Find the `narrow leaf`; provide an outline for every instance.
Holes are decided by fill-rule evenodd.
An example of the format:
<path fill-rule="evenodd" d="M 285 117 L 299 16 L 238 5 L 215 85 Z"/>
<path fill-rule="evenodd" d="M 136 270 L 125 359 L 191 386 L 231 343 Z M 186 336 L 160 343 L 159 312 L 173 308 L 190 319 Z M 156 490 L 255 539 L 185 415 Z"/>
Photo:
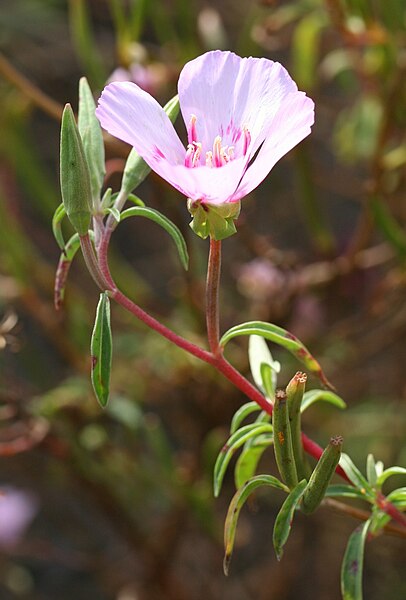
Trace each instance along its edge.
<path fill-rule="evenodd" d="M 367 521 L 358 527 L 352 534 L 349 539 L 346 549 L 342 565 L 341 574 L 341 588 L 343 600 L 362 600 L 362 577 L 364 550 L 367 533 L 370 525 L 370 521 Z"/>
<path fill-rule="evenodd" d="M 326 402 L 335 406 L 341 409 L 346 408 L 346 403 L 338 395 L 333 392 L 326 390 L 310 390 L 304 394 L 301 406 L 301 411 L 302 413 L 313 404 L 317 402 Z"/>
<path fill-rule="evenodd" d="M 99 122 L 95 114 L 96 106 L 90 87 L 85 77 L 81 77 L 79 84 L 79 99 L 78 122 L 79 132 L 81 136 L 84 150 L 90 174 L 90 181 L 92 193 L 93 205 L 97 206 L 100 200 L 100 196 L 105 174 L 105 160 L 104 145 L 101 127 Z"/>
<path fill-rule="evenodd" d="M 307 369 L 320 378 L 324 385 L 331 388 L 333 387 L 328 381 L 319 364 L 304 345 L 294 335 L 280 327 L 275 325 L 260 321 L 252 321 L 235 326 L 228 330 L 222 337 L 219 344 L 224 347 L 229 341 L 235 337 L 243 335 L 258 335 L 275 343 L 283 347 L 295 356 L 299 361 L 305 365 Z"/>
<path fill-rule="evenodd" d="M 270 475 L 259 475 L 246 482 L 243 487 L 238 490 L 233 497 L 229 506 L 225 523 L 224 534 L 225 555 L 223 565 L 225 574 L 228 575 L 229 566 L 233 550 L 236 530 L 238 520 L 241 509 L 248 498 L 256 489 L 262 486 L 270 486 L 284 491 L 288 491 L 285 485 L 276 478 Z"/>
<path fill-rule="evenodd" d="M 107 213 L 108 213 L 112 214 L 115 220 L 119 223 L 121 219 L 120 211 L 116 208 L 115 207 L 111 207 L 107 209 Z"/>
<path fill-rule="evenodd" d="M 91 342 L 91 359 L 92 363 L 91 378 L 94 391 L 98 400 L 102 407 L 105 407 L 108 401 L 109 393 L 110 376 L 112 359 L 112 339 L 110 319 L 110 301 L 107 293 L 103 291 L 100 295 Z"/>
<path fill-rule="evenodd" d="M 243 405 L 237 410 L 232 419 L 230 429 L 230 434 L 235 433 L 240 426 L 243 421 L 251 414 L 260 410 L 259 405 L 253 401 Z"/>
<path fill-rule="evenodd" d="M 369 482 L 371 486 L 375 487 L 375 486 L 377 482 L 377 475 L 374 457 L 372 454 L 368 454 L 367 458 L 366 469 L 368 482 Z"/>
<path fill-rule="evenodd" d="M 344 484 L 335 484 L 328 486 L 324 497 L 334 497 L 353 498 L 357 499 L 366 500 L 365 495 L 359 490 L 356 487 Z"/>
<path fill-rule="evenodd" d="M 387 500 L 391 502 L 397 506 L 397 507 L 402 509 L 406 507 L 406 487 L 396 489 L 387 496 Z"/>
<path fill-rule="evenodd" d="M 52 228 L 54 236 L 57 242 L 60 249 L 64 251 L 65 243 L 63 236 L 61 227 L 61 223 L 63 219 L 66 215 L 66 211 L 63 202 L 57 208 L 53 216 L 52 223 Z"/>
<path fill-rule="evenodd" d="M 121 214 L 121 221 L 129 217 L 136 216 L 141 216 L 150 219 L 167 231 L 174 241 L 177 248 L 182 265 L 187 271 L 189 259 L 186 243 L 184 238 L 178 227 L 164 215 L 155 209 L 138 206 L 124 210 Z"/>
<path fill-rule="evenodd" d="M 273 533 L 273 543 L 278 561 L 282 559 L 283 549 L 288 539 L 291 529 L 295 509 L 296 509 L 304 493 L 307 484 L 306 480 L 302 480 L 297 485 L 290 493 L 284 502 L 276 518 Z"/>
<path fill-rule="evenodd" d="M 266 436 L 260 436 L 254 440 L 247 442 L 240 454 L 237 460 L 234 473 L 235 486 L 238 489 L 250 479 L 255 476 L 257 467 L 262 456 L 266 449 L 273 444 L 273 434 L 269 434 Z"/>
<path fill-rule="evenodd" d="M 377 479 L 376 483 L 379 488 L 382 487 L 383 483 L 390 477 L 396 475 L 406 475 L 406 468 L 405 468 L 398 466 L 394 466 L 387 469 L 385 469 Z"/>
<path fill-rule="evenodd" d="M 89 170 L 82 142 L 71 106 L 67 104 L 64 109 L 62 117 L 60 147 L 60 180 L 63 203 L 67 214 L 75 230 L 82 236 L 86 234 L 90 226 L 91 216 L 91 191 Z"/>
<path fill-rule="evenodd" d="M 267 393 L 268 397 L 271 398 L 275 392 L 277 383 L 277 375 L 280 371 L 281 366 L 278 361 L 274 361 L 266 342 L 262 336 L 252 335 L 249 337 L 248 350 L 248 354 L 251 373 L 255 383 L 260 390 Z M 271 370 L 271 381 L 268 381 L 268 390 L 265 389 L 264 374 L 262 365 L 268 365 Z M 268 374 L 265 373 L 266 378 Z"/>
<path fill-rule="evenodd" d="M 255 436 L 268 432 L 272 432 L 272 426 L 266 423 L 264 424 L 253 423 L 242 427 L 231 436 L 221 450 L 217 458 L 214 469 L 214 494 L 216 498 L 219 495 L 226 470 L 231 459 L 234 454 L 240 447 L 244 445 L 246 441 Z"/>
<path fill-rule="evenodd" d="M 343 453 L 342 452 L 339 464 L 342 468 L 352 483 L 365 495 L 365 499 L 369 500 L 373 500 L 375 496 L 373 489 L 366 479 L 358 469 L 347 454 Z"/>

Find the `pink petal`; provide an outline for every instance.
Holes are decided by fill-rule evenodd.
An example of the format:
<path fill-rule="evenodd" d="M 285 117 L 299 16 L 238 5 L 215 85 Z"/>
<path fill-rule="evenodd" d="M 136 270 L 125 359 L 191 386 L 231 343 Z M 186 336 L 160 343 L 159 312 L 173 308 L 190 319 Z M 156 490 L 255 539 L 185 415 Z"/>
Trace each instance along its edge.
<path fill-rule="evenodd" d="M 276 163 L 281 158 L 301 141 L 310 134 L 314 119 L 314 102 L 302 92 L 295 92 L 288 95 L 278 111 L 271 121 L 266 132 L 266 138 L 256 157 L 245 173 L 232 200 L 237 200 L 245 196 L 258 186 L 265 178 Z"/>
<path fill-rule="evenodd" d="M 252 143 L 260 136 L 265 124 L 278 110 L 283 99 L 287 94 L 297 91 L 297 87 L 285 69 L 279 64 L 263 58 L 242 58 L 230 52 L 213 51 L 205 54 L 187 63 L 180 74 L 178 88 L 182 115 L 187 125 L 191 115 L 195 114 L 197 118 L 196 124 L 198 136 L 205 150 L 209 149 L 218 134 L 223 138 L 223 146 L 232 142 L 226 137 L 233 127 L 240 128 L 247 127 L 250 131 Z"/>
<path fill-rule="evenodd" d="M 96 113 L 101 124 L 109 133 L 133 146 L 144 159 L 152 169 L 176 187 L 175 183 L 168 175 L 167 163 L 174 165 L 183 164 L 185 154 L 185 150 L 170 120 L 162 108 L 154 98 L 134 83 L 126 82 L 115 82 L 108 85 L 102 93 Z"/>

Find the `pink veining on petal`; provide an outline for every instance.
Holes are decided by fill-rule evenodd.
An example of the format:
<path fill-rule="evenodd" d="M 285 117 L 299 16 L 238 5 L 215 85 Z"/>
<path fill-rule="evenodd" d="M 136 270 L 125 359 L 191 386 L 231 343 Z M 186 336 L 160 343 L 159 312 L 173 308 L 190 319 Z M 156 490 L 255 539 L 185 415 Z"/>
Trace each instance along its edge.
<path fill-rule="evenodd" d="M 96 113 L 103 127 L 112 134 L 134 146 L 137 151 L 156 172 L 182 193 L 193 200 L 216 204 L 237 201 L 257 186 L 280 158 L 310 133 L 314 118 L 314 103 L 301 92 L 282 65 L 266 59 L 241 58 L 230 52 L 212 51 L 187 63 L 181 72 L 178 88 L 181 110 L 186 125 L 188 145 L 184 147 L 164 111 L 154 99 L 135 85 L 127 83 L 117 83 L 107 86 L 101 97 Z"/>

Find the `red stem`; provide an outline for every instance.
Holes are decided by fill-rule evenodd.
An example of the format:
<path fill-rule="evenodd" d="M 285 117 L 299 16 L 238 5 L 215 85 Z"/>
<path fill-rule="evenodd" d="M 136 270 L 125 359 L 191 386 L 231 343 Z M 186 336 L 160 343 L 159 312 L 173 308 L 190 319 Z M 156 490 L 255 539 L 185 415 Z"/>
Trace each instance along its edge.
<path fill-rule="evenodd" d="M 209 257 L 209 264 L 212 260 L 211 271 L 207 278 L 207 285 L 214 283 L 215 290 L 211 292 L 207 291 L 206 298 L 211 302 L 207 317 L 208 334 L 211 340 L 211 353 L 183 338 L 152 317 L 118 290 L 111 275 L 108 264 L 108 247 L 112 231 L 107 227 L 101 240 L 98 255 L 98 265 L 104 280 L 107 281 L 111 290 L 110 295 L 123 307 L 148 326 L 176 345 L 203 361 L 213 366 L 220 372 L 246 396 L 257 403 L 264 411 L 271 415 L 273 407 L 271 403 L 242 375 L 223 357 L 219 350 L 218 317 L 218 285 L 220 277 L 221 242 L 211 241 Z M 378 499 L 379 508 L 388 514 L 394 520 L 406 527 L 406 517 L 380 493 Z M 323 451 L 319 445 L 302 433 L 302 439 L 304 450 L 318 461 Z M 336 471 L 342 478 L 351 483 L 342 468 L 338 466 Z M 217 260 L 217 266 L 213 263 Z"/>
<path fill-rule="evenodd" d="M 209 347 L 213 355 L 220 356 L 221 352 L 219 341 L 219 294 L 221 263 L 221 242 L 210 238 L 210 245 L 207 274 L 206 287 L 206 318 L 208 341 Z"/>

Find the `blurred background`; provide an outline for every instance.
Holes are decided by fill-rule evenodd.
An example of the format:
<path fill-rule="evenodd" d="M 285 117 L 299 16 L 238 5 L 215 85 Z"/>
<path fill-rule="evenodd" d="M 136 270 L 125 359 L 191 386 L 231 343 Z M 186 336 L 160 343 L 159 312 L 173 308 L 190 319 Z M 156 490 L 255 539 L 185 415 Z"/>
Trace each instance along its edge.
<path fill-rule="evenodd" d="M 234 485 L 231 469 L 219 500 L 212 500 L 212 472 L 216 455 L 227 438 L 230 418 L 245 399 L 214 371 L 176 348 L 113 305 L 114 349 L 111 398 L 107 410 L 100 410 L 91 390 L 89 343 L 98 294 L 79 255 L 72 267 L 64 307 L 57 313 L 53 306 L 53 281 L 59 253 L 51 232 L 51 216 L 61 200 L 58 185 L 59 118 L 65 101 L 77 108 L 78 79 L 86 74 L 96 98 L 108 79 L 132 79 L 164 104 L 174 94 L 180 69 L 186 61 L 212 48 L 230 49 L 242 55 L 264 56 L 283 63 L 301 88 L 316 101 L 316 122 L 312 135 L 275 167 L 266 181 L 244 201 L 237 235 L 224 243 L 222 330 L 248 319 L 270 320 L 292 331 L 311 349 L 348 405 L 346 412 L 318 405 L 305 414 L 305 431 L 324 446 L 333 433 L 345 436 L 345 449 L 363 471 L 369 451 L 386 464 L 406 464 L 405 431 L 406 221 L 406 6 L 403 0 L 233 0 L 0 0 L 0 497 L 0 600 L 294 600 L 338 600 L 340 566 L 347 539 L 357 522 L 323 507 L 311 518 L 298 515 L 281 564 L 276 563 L 271 538 L 274 518 L 283 497 L 274 491 L 261 493 L 242 513 L 229 578 L 222 574 L 222 528 Z M 113 274 L 129 296 L 184 336 L 205 344 L 204 283 L 208 244 L 192 234 L 184 198 L 152 173 L 137 192 L 144 201 L 169 216 L 185 234 L 191 255 L 190 272 L 184 273 L 165 233 L 152 223 L 126 220 L 113 235 L 111 257 Z M 405 599 L 406 585 L 402 570 L 403 540 L 383 535 L 367 546 L 364 583 L 366 599 Z M 107 183 L 117 190 L 128 147 L 107 137 Z M 226 350 L 230 361 L 248 375 L 247 342 L 243 338 Z M 299 366 L 288 354 L 272 349 L 283 365 L 279 383 L 285 385 Z M 274 470 L 271 450 L 261 461 L 260 473 Z M 398 487 L 403 481 L 394 476 L 389 483 Z"/>

